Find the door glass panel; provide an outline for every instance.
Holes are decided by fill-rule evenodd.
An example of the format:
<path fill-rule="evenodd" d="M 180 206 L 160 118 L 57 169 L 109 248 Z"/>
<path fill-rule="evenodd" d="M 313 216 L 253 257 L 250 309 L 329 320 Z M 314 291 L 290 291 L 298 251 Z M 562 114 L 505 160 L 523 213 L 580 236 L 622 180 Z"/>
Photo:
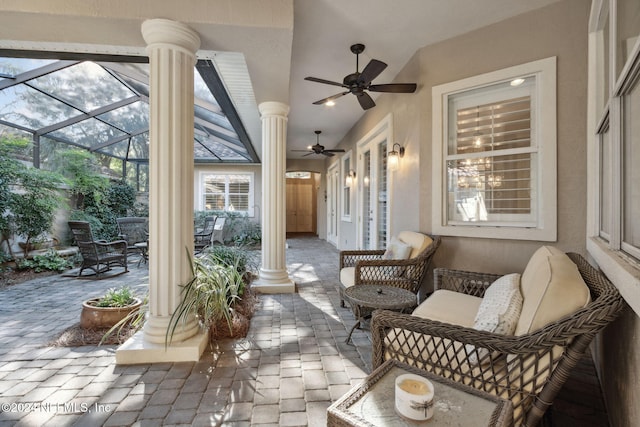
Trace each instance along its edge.
<path fill-rule="evenodd" d="M 611 146 L 610 141 L 610 133 L 608 129 L 605 132 L 599 135 L 600 141 L 600 205 L 599 209 L 600 213 L 599 217 L 600 219 L 600 236 L 608 241 L 609 237 L 611 220 L 611 155 L 610 150 Z"/>
<path fill-rule="evenodd" d="M 377 214 L 377 248 L 382 249 L 386 247 L 387 239 L 387 143 L 385 141 L 378 145 L 378 170 L 377 177 L 378 189 Z"/>
<path fill-rule="evenodd" d="M 640 249 L 640 170 L 637 165 L 640 164 L 640 122 L 637 117 L 640 117 L 640 86 L 638 83 L 631 92 L 624 97 L 624 137 L 623 148 L 624 152 L 623 157 L 623 204 L 624 208 L 623 213 L 623 242 Z"/>
<path fill-rule="evenodd" d="M 637 0 L 617 0 L 617 24 L 616 47 L 616 80 L 620 75 L 620 73 L 627 61 L 640 32 L 640 2 Z"/>
<path fill-rule="evenodd" d="M 371 202 L 371 151 L 367 151 L 363 156 L 364 167 L 363 190 L 363 222 L 362 226 L 363 238 L 363 249 L 373 249 L 372 244 L 372 238 L 371 231 L 373 218 L 373 214 Z"/>

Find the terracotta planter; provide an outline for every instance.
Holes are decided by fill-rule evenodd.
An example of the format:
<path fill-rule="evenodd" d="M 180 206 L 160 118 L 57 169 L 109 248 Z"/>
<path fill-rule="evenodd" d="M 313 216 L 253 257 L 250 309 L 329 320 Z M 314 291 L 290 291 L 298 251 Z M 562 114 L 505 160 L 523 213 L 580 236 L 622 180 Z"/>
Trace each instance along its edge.
<path fill-rule="evenodd" d="M 95 305 L 99 298 L 94 298 L 83 302 L 83 306 L 81 314 L 80 326 L 85 329 L 91 329 L 110 328 L 126 317 L 130 313 L 140 307 L 142 303 L 142 299 L 136 298 L 134 303 L 125 307 L 97 307 Z"/>

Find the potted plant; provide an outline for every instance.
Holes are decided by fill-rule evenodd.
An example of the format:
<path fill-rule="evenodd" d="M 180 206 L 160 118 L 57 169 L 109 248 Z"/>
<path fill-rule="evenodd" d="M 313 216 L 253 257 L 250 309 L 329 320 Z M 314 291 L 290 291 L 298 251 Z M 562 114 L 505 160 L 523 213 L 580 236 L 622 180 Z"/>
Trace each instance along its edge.
<path fill-rule="evenodd" d="M 110 328 L 117 324 L 142 305 L 142 300 L 136 296 L 129 287 L 124 286 L 117 289 L 113 288 L 109 289 L 103 296 L 84 301 L 81 314 L 80 326 L 85 329 L 99 329 Z"/>

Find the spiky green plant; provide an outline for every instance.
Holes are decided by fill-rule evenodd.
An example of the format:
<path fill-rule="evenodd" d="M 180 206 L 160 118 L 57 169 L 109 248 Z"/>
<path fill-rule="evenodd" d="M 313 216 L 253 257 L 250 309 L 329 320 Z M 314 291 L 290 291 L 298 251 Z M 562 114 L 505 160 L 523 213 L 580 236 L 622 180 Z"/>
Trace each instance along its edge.
<path fill-rule="evenodd" d="M 182 287 L 181 296 L 181 301 L 171 317 L 166 336 L 166 343 L 169 344 L 178 326 L 186 324 L 192 316 L 196 316 L 201 325 L 207 328 L 223 319 L 227 322 L 231 331 L 234 306 L 242 297 L 246 285 L 243 279 L 244 268 L 240 268 L 241 258 L 238 254 L 232 260 L 224 259 L 212 252 L 208 252 L 189 261 L 192 267 L 192 278 Z"/>

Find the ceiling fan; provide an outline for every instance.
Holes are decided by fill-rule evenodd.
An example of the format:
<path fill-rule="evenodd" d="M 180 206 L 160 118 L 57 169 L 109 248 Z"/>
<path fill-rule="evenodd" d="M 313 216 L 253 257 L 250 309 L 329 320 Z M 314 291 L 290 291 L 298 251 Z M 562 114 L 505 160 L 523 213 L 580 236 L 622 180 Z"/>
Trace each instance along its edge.
<path fill-rule="evenodd" d="M 345 152 L 345 149 L 327 149 L 322 145 L 319 144 L 319 136 L 321 132 L 319 129 L 315 131 L 317 141 L 315 145 L 309 146 L 307 150 L 291 150 L 296 151 L 309 152 L 302 157 L 308 156 L 312 154 L 321 154 L 326 156 L 331 157 L 335 155 L 334 153 L 341 152 Z"/>
<path fill-rule="evenodd" d="M 355 44 L 350 47 L 352 53 L 356 54 L 356 72 L 345 76 L 342 83 L 335 82 L 314 77 L 305 77 L 305 80 L 342 87 L 348 90 L 326 98 L 313 102 L 313 104 L 318 105 L 325 104 L 349 93 L 355 94 L 364 111 L 377 105 L 366 91 L 375 92 L 402 93 L 411 93 L 415 92 L 417 85 L 414 83 L 371 84 L 371 83 L 388 65 L 380 60 L 373 59 L 367 64 L 361 73 L 359 71 L 359 54 L 363 52 L 366 47 L 362 44 Z"/>

